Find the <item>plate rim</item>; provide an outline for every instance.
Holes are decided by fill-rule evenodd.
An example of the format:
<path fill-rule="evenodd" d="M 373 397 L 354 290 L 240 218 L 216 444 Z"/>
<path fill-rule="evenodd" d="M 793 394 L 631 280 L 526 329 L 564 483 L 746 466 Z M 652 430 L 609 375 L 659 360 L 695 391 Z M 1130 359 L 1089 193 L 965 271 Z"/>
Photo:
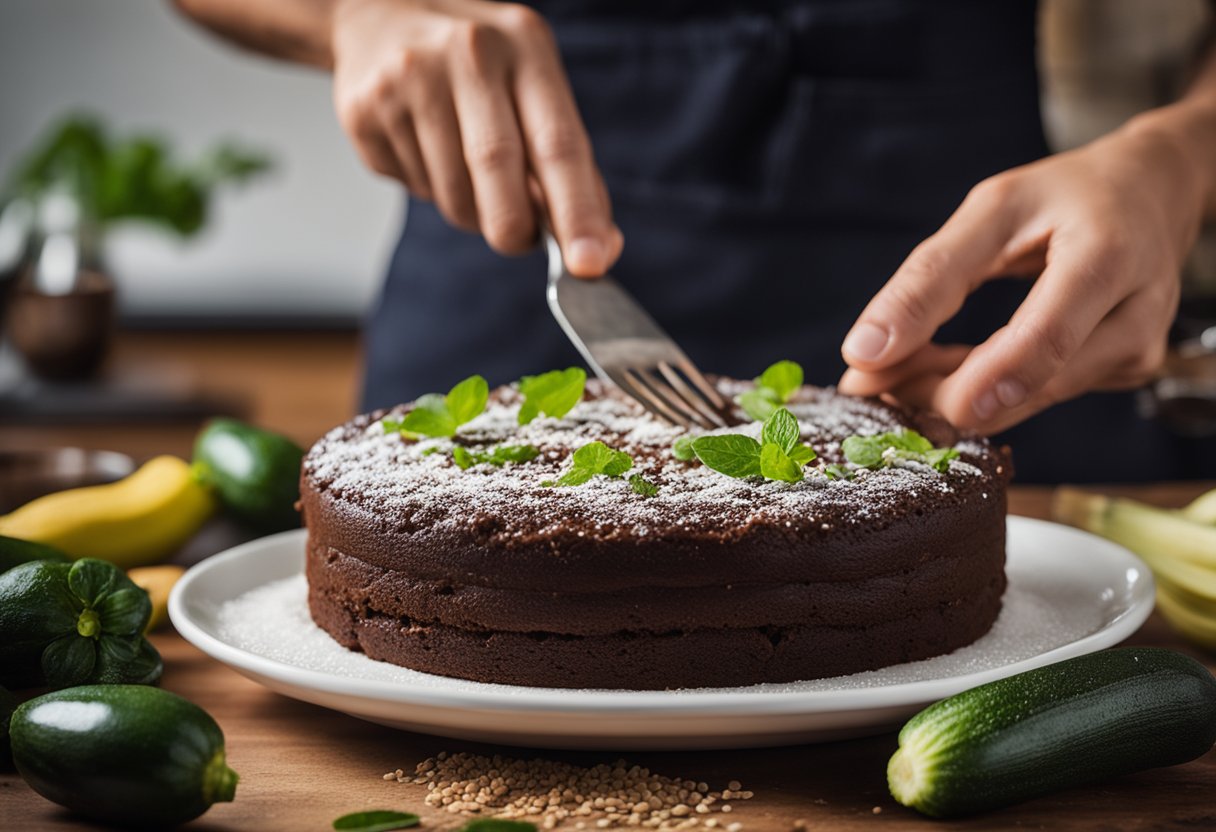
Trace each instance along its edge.
<path fill-rule="evenodd" d="M 499 685 L 481 691 L 422 687 L 401 682 L 341 676 L 269 658 L 231 644 L 208 632 L 188 612 L 186 598 L 197 581 L 229 561 L 246 558 L 273 543 L 287 543 L 291 537 L 306 538 L 306 529 L 296 529 L 252 540 L 211 556 L 191 567 L 177 582 L 169 597 L 169 615 L 180 636 L 209 656 L 245 674 L 319 692 L 384 703 L 511 714 L 550 712 L 566 715 L 615 714 L 701 717 L 716 714 L 785 716 L 893 708 L 936 700 L 997 679 L 1116 645 L 1138 630 L 1154 609 L 1155 585 L 1151 569 L 1125 547 L 1082 530 L 1041 519 L 1009 515 L 1008 535 L 1021 528 L 1074 537 L 1103 551 L 1104 556 L 1121 559 L 1141 573 L 1126 607 L 1100 629 L 1081 638 L 1015 662 L 966 674 L 887 685 L 831 691 L 757 691 L 746 688 L 697 690 L 665 691 L 571 690 Z M 451 679 L 454 684 L 470 680 Z"/>

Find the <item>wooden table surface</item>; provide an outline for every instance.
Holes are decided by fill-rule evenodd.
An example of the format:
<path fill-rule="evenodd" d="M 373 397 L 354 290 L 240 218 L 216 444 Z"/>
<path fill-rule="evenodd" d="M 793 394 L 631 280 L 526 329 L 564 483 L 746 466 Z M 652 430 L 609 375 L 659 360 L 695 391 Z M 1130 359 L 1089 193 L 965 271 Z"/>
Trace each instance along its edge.
<path fill-rule="evenodd" d="M 590 765 L 625 757 L 664 775 L 709 782 L 719 789 L 734 778 L 756 794 L 725 818 L 742 823 L 744 832 L 783 832 L 802 819 L 813 829 L 991 829 L 1023 828 L 1088 830 L 1189 829 L 1216 828 L 1216 757 L 1211 755 L 1187 765 L 1130 776 L 1096 787 L 1075 790 L 973 819 L 937 824 L 895 804 L 885 790 L 885 763 L 895 747 L 894 735 L 823 745 L 741 751 L 625 754 L 550 753 L 479 745 L 388 729 L 274 694 L 200 653 L 170 631 L 154 636 L 167 664 L 163 686 L 194 701 L 212 713 L 225 731 L 231 765 L 242 775 L 235 803 L 218 805 L 187 828 L 195 830 L 325 830 L 336 816 L 373 807 L 416 812 L 424 816 L 427 829 L 448 829 L 456 825 L 451 815 L 430 812 L 423 803 L 424 787 L 382 781 L 384 771 L 406 769 L 444 749 L 546 756 Z M 238 333 L 141 332 L 124 334 L 118 341 L 109 372 L 129 376 L 161 373 L 205 391 L 242 397 L 248 404 L 250 419 L 308 443 L 353 412 L 358 378 L 358 339 L 354 332 Z M 188 455 L 196 424 L 130 425 L 4 427 L 0 446 L 33 447 L 68 444 L 125 451 L 141 459 L 164 451 Z M 0 832 L 97 829 L 38 797 L 14 774 L 0 771 Z M 1186 645 L 1155 615 L 1129 642 L 1172 647 L 1214 662 Z M 1201 484 L 1117 489 L 1165 505 L 1179 505 L 1204 489 Z M 1030 516 L 1046 517 L 1049 495 L 1045 489 L 1019 488 L 1012 495 L 1012 511 Z"/>
<path fill-rule="evenodd" d="M 742 823 L 744 832 L 785 832 L 804 819 L 812 830 L 934 829 L 971 830 L 1011 829 L 1127 830 L 1216 828 L 1216 754 L 1185 765 L 1132 775 L 1094 787 L 1077 789 L 971 819 L 936 824 L 894 803 L 885 790 L 885 762 L 895 748 L 894 734 L 837 743 L 773 749 L 622 754 L 618 753 L 541 752 L 475 744 L 388 729 L 272 693 L 199 652 L 170 631 L 154 638 L 167 663 L 163 687 L 186 696 L 209 711 L 225 730 L 230 764 L 242 775 L 235 802 L 218 805 L 187 828 L 198 830 L 324 830 L 342 813 L 377 808 L 416 812 L 424 816 L 425 828 L 450 829 L 458 824 L 451 815 L 432 811 L 424 805 L 425 786 L 383 781 L 381 774 L 400 768 L 410 771 L 420 761 L 443 750 L 542 756 L 584 764 L 611 762 L 620 756 L 669 776 L 708 782 L 718 790 L 734 779 L 756 793 L 751 801 L 735 801 L 733 814 L 721 818 Z M 95 828 L 38 797 L 14 774 L 0 774 L 0 830 L 82 830 Z M 1193 654 L 1213 666 L 1213 659 L 1186 646 L 1156 614 L 1128 643 L 1169 647 Z M 1159 503 L 1180 505 L 1204 487 L 1194 484 L 1121 490 Z M 1048 491 L 1022 488 L 1013 493 L 1013 511 L 1030 516 L 1046 516 Z"/>

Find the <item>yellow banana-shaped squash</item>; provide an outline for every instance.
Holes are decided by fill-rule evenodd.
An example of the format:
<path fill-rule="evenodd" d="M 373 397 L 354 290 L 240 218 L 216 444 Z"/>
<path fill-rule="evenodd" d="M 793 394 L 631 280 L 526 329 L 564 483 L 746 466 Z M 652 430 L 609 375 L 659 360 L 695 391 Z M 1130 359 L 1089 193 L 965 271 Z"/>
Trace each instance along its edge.
<path fill-rule="evenodd" d="M 126 568 L 154 563 L 170 555 L 191 537 L 216 510 L 216 501 L 208 488 L 200 483 L 188 463 L 173 456 L 160 456 L 151 460 L 125 479 L 109 484 L 66 490 L 41 497 L 0 518 L 0 534 L 50 545 L 59 548 L 73 558 L 93 557 L 107 560 Z"/>

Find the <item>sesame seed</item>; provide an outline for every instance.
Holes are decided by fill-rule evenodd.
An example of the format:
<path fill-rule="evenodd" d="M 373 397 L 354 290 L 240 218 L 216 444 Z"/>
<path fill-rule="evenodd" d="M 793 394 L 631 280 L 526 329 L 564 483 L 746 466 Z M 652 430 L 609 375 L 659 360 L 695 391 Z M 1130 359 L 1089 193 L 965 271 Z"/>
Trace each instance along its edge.
<path fill-rule="evenodd" d="M 406 776 L 400 769 L 383 778 L 426 786 L 425 804 L 455 815 L 529 819 L 545 830 L 562 828 L 566 820 L 576 829 L 607 829 L 621 827 L 673 830 L 723 826 L 712 815 L 731 811 L 730 804 L 715 804 L 724 794 L 745 800 L 753 795 L 733 779 L 723 791 L 711 791 L 711 784 L 690 779 L 668 777 L 624 761 L 585 767 L 553 760 L 488 757 L 465 752 L 453 753 L 441 752 L 416 764 L 415 775 Z"/>

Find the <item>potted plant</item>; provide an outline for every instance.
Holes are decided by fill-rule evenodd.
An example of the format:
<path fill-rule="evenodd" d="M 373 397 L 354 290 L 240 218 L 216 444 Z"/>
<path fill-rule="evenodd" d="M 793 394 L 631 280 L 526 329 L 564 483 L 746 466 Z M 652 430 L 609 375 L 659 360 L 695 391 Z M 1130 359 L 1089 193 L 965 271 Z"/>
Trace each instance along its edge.
<path fill-rule="evenodd" d="M 113 137 L 97 117 L 77 115 L 65 119 L 41 137 L 9 176 L 0 204 L 6 207 L 0 214 L 26 223 L 27 240 L 18 248 L 20 261 L 9 269 L 7 323 L 9 337 L 35 375 L 62 380 L 89 376 L 100 367 L 113 329 L 115 288 L 104 264 L 104 236 L 116 223 L 146 221 L 182 236 L 194 235 L 206 224 L 211 197 L 219 186 L 246 180 L 270 168 L 267 155 L 227 143 L 217 144 L 193 162 L 178 161 L 165 139 L 149 134 Z"/>

